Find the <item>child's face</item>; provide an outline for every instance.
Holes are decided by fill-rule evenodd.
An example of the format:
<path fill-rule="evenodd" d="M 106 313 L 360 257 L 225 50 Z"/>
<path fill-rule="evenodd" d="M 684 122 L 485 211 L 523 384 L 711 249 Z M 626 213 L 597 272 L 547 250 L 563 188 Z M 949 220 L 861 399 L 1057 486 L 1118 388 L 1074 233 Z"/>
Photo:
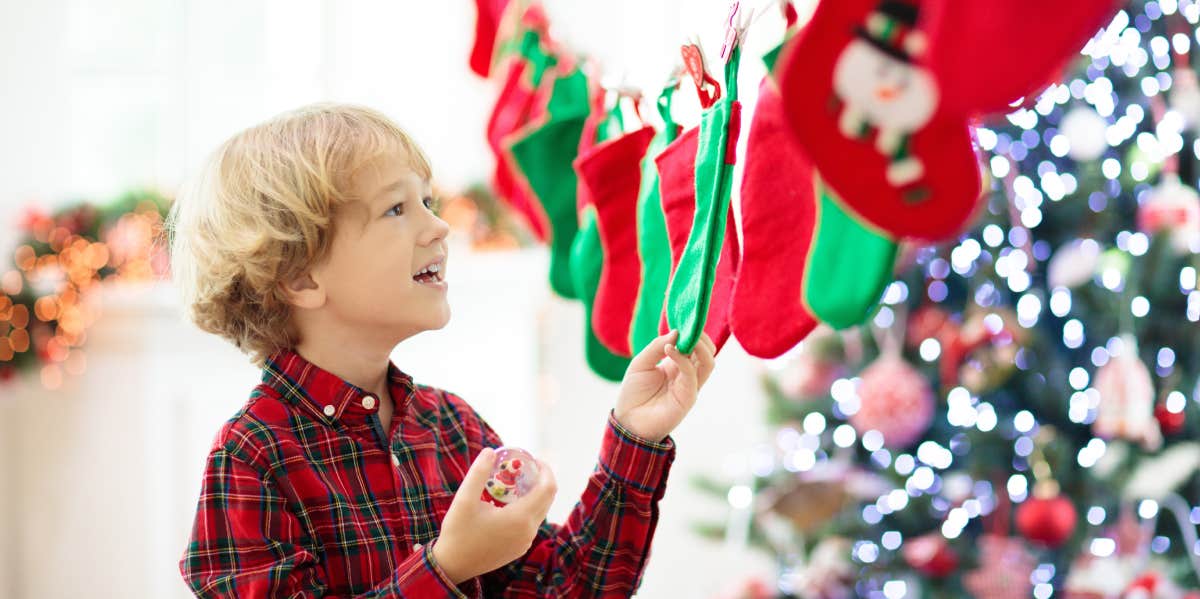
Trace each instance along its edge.
<path fill-rule="evenodd" d="M 430 182 L 412 169 L 406 157 L 393 155 L 358 170 L 352 183 L 356 200 L 338 210 L 335 216 L 335 232 L 328 260 L 313 270 L 326 295 L 325 307 L 336 321 L 371 338 L 394 343 L 426 330 L 440 329 L 446 325 L 450 316 L 445 278 L 447 251 L 446 236 L 450 227 L 429 209 L 432 203 Z M 440 270 L 433 277 L 416 275 L 432 263 Z"/>

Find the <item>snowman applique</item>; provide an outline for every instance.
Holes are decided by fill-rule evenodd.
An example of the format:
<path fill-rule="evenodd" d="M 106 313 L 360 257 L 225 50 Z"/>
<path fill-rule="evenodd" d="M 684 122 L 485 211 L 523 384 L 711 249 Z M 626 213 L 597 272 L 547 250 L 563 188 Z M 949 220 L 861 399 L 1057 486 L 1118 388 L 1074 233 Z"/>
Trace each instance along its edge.
<path fill-rule="evenodd" d="M 842 51 L 834 67 L 832 105 L 837 112 L 839 131 L 847 138 L 867 141 L 874 132 L 874 147 L 890 161 L 886 171 L 887 181 L 896 188 L 908 187 L 920 181 L 925 174 L 923 163 L 910 149 L 911 136 L 930 122 L 938 103 L 936 82 L 928 70 L 914 63 L 925 52 L 926 42 L 925 34 L 915 29 L 918 8 L 911 3 L 898 0 L 884 0 L 869 15 L 852 40 Z M 920 200 L 919 190 L 905 194 L 914 200 Z"/>

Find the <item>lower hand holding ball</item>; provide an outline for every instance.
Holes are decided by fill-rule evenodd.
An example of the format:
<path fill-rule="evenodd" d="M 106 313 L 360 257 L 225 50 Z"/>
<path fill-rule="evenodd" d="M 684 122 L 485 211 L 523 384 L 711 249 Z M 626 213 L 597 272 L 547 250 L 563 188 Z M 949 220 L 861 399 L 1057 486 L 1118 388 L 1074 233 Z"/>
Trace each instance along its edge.
<path fill-rule="evenodd" d="M 457 584 L 506 565 L 527 552 L 548 512 L 558 488 L 551 470 L 524 452 L 501 448 L 504 454 L 487 447 L 478 456 L 468 471 L 451 504 L 442 523 L 441 532 L 432 549 L 433 559 L 451 581 Z M 535 476 L 532 486 L 526 480 L 519 488 L 514 484 L 508 493 L 500 493 L 503 497 L 513 496 L 507 502 L 480 501 L 481 497 L 493 496 L 488 492 L 488 482 L 499 483 L 529 475 Z M 519 467 L 512 461 L 520 461 Z"/>

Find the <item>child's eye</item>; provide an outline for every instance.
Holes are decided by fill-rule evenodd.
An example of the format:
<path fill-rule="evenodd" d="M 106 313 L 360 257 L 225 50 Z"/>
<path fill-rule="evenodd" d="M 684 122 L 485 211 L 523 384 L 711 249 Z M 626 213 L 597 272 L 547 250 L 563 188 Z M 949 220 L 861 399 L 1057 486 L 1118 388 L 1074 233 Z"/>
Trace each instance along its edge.
<path fill-rule="evenodd" d="M 437 213 L 440 207 L 440 203 L 439 199 L 432 197 L 427 197 L 422 200 L 425 207 L 435 213 Z M 388 210 L 384 216 L 397 215 L 403 214 L 403 209 L 404 203 L 398 203 Z"/>

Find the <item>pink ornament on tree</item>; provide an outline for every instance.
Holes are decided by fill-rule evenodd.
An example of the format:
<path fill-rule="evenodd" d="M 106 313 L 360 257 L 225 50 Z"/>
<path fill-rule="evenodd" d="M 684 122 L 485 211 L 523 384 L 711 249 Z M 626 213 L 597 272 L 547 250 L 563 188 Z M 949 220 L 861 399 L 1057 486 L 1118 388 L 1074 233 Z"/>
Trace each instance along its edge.
<path fill-rule="evenodd" d="M 979 539 L 980 548 L 979 567 L 963 575 L 963 584 L 973 598 L 980 599 L 1025 599 L 1031 596 L 1032 589 L 1030 579 L 1036 562 L 1026 548 L 1023 542 L 1016 538 L 987 533 Z"/>
<path fill-rule="evenodd" d="M 1200 243 L 1200 196 L 1195 189 L 1181 181 L 1178 175 L 1173 172 L 1168 172 L 1163 175 L 1162 182 L 1150 192 L 1146 200 L 1138 209 L 1137 219 L 1139 231 L 1149 234 L 1164 233 L 1170 235 L 1171 245 L 1178 252 L 1182 253 L 1190 251 Z"/>
<path fill-rule="evenodd" d="M 1118 438 L 1141 443 L 1146 449 L 1153 450 L 1162 445 L 1162 434 L 1153 412 L 1154 392 L 1153 383 L 1146 365 L 1139 359 L 1136 340 L 1131 336 L 1122 336 L 1122 350 L 1095 373 L 1094 386 L 1100 396 L 1097 417 L 1092 427 L 1095 434 L 1108 439 Z"/>
<path fill-rule="evenodd" d="M 959 565 L 959 558 L 957 554 L 950 546 L 946 538 L 938 532 L 933 532 L 911 539 L 904 544 L 902 553 L 906 563 L 922 574 L 931 578 L 944 578 L 956 572 Z"/>
<path fill-rule="evenodd" d="M 898 355 L 886 353 L 863 371 L 861 376 L 862 382 L 858 392 L 860 400 L 859 410 L 848 419 L 860 435 L 873 429 L 883 434 L 885 446 L 895 449 L 907 447 L 921 438 L 931 424 L 935 409 L 933 393 L 927 379 Z"/>

